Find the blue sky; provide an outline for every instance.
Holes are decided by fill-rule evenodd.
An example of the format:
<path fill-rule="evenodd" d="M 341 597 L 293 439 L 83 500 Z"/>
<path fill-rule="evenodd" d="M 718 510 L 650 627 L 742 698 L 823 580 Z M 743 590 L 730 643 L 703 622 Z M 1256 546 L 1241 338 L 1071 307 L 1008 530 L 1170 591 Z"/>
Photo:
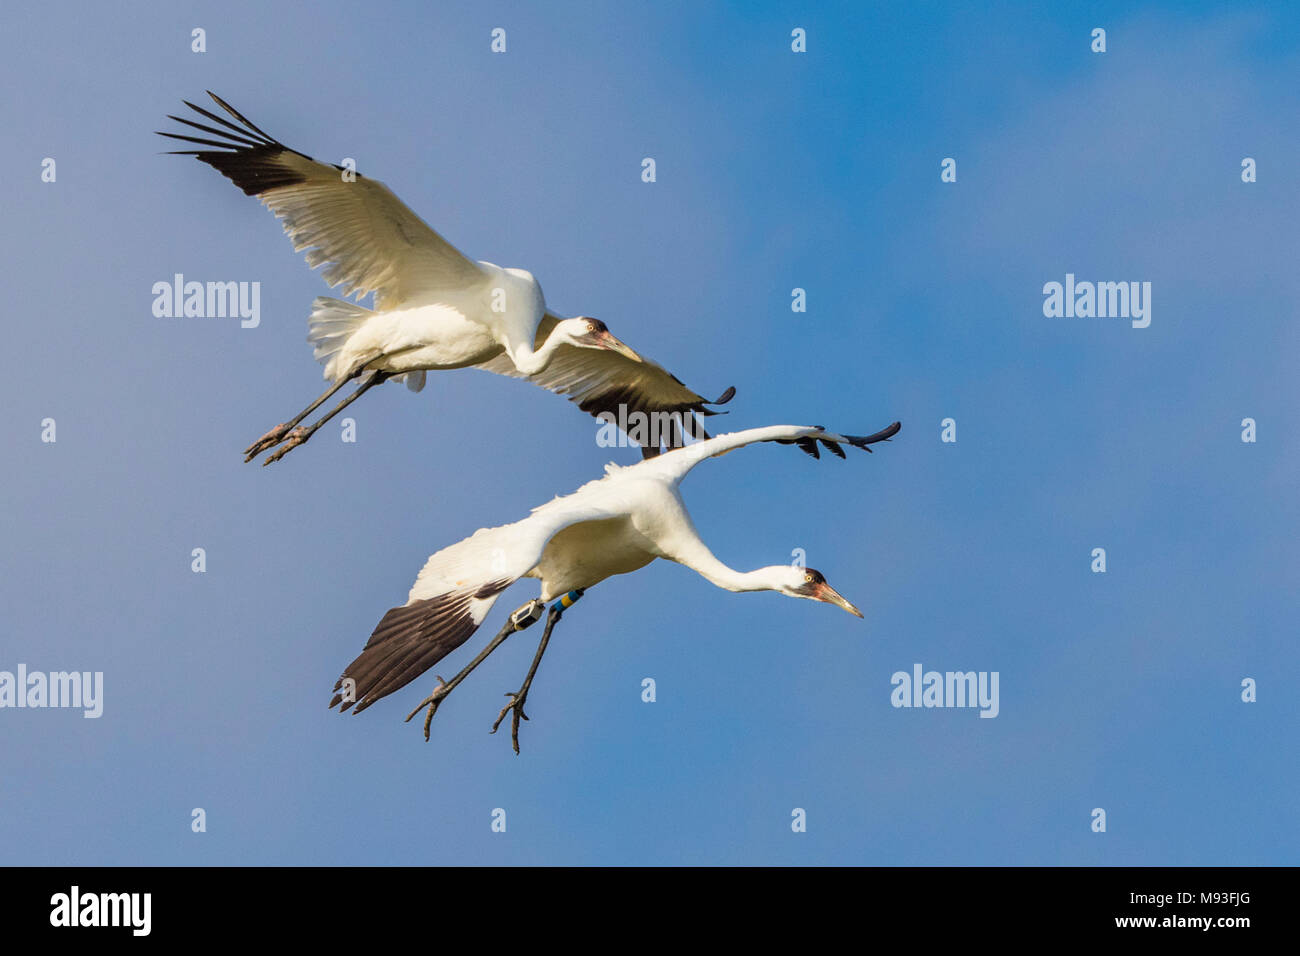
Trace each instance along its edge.
<path fill-rule="evenodd" d="M 8 350 L 0 578 L 0 669 L 104 671 L 104 713 L 0 709 L 0 862 L 26 864 L 834 863 L 843 864 L 1277 864 L 1297 861 L 1298 560 L 1295 222 L 1300 14 L 1230 5 L 1148 5 L 568 4 L 313 4 L 312 13 L 248 3 L 136 5 L 128 9 L 8 5 L 1 16 Z M 770 594 L 733 595 L 665 562 L 596 587 L 560 624 L 532 691 L 520 758 L 486 730 L 531 661 L 536 630 L 509 640 L 438 712 L 432 744 L 400 719 L 433 687 L 431 674 L 353 720 L 325 709 L 332 683 L 432 551 L 576 487 L 628 452 L 597 447 L 593 420 L 526 384 L 471 371 L 432 375 L 423 394 L 384 387 L 355 405 L 356 444 L 330 430 L 270 469 L 243 464 L 238 450 L 319 392 L 321 375 L 304 340 L 311 298 L 327 292 L 263 210 L 202 164 L 166 155 L 153 130 L 208 88 L 283 141 L 321 159 L 353 158 L 469 255 L 535 272 L 555 309 L 603 317 L 617 335 L 705 393 L 738 387 L 725 428 L 808 422 L 861 434 L 901 418 L 902 435 L 870 457 L 814 462 L 791 449 L 759 446 L 696 469 L 683 488 L 699 529 L 720 559 L 742 569 L 785 562 L 798 547 L 868 618 Z M 261 282 L 261 324 L 152 316 L 151 286 L 180 272 L 193 279 Z M 925 668 L 999 672 L 1001 713 L 890 707 L 891 674 Z M 1152 282 L 1152 323 L 1044 317 L 1042 286 L 1065 278 Z M 476 640 L 436 670 L 450 677 L 535 585 L 510 590 Z M 507 53 L 489 52 L 491 28 L 507 29 Z M 793 27 L 807 29 L 808 53 L 790 52 Z M 957 183 L 940 183 L 942 158 L 957 159 Z M 793 287 L 807 289 L 808 312 L 790 312 Z M 207 29 L 207 53 L 190 52 L 193 27 Z M 639 179 L 644 156 L 657 159 L 657 183 Z M 1107 573 L 1090 572 L 1094 547 L 1107 549 Z M 1092 808 L 1107 810 L 1107 833 L 1090 831 Z M 40 182 L 42 158 L 57 160 L 57 182 Z M 207 572 L 190 572 L 192 548 L 206 549 Z M 1096 26 L 1107 29 L 1107 53 L 1089 51 Z M 1258 702 L 1240 701 L 1245 677 L 1258 680 Z M 641 702 L 642 678 L 657 680 L 658 701 Z M 1258 442 L 1240 441 L 1244 417 L 1257 420 Z M 207 811 L 207 833 L 190 832 L 194 807 Z M 794 807 L 807 810 L 807 833 L 790 831 Z M 957 443 L 939 441 L 946 417 L 957 420 Z M 57 443 L 39 440 L 45 417 L 57 421 Z M 1240 181 L 1246 156 L 1257 160 L 1258 182 Z"/>

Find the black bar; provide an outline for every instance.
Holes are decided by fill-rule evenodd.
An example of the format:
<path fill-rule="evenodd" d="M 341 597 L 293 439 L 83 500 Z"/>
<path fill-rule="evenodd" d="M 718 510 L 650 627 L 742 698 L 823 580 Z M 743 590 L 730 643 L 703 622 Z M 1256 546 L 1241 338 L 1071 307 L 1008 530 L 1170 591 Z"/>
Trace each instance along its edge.
<path fill-rule="evenodd" d="M 94 943 L 98 938 L 144 938 L 144 896 L 103 898 L 101 894 L 148 894 L 148 938 L 180 942 L 255 938 L 257 926 L 280 927 L 298 942 L 427 937 L 431 950 L 452 925 L 483 935 L 483 945 L 499 945 L 508 937 L 525 946 L 530 918 L 541 934 L 559 918 L 573 930 L 605 928 L 661 938 L 700 920 L 737 938 L 788 930 L 821 936 L 839 926 L 867 944 L 880 931 L 913 933 L 917 944 L 945 940 L 981 943 L 1050 937 L 1185 941 L 1207 938 L 1230 946 L 1260 930 L 1285 931 L 1290 920 L 1281 911 L 1296 880 L 1293 868 L 748 868 L 720 869 L 558 868 L 545 870 L 480 868 L 359 868 L 9 868 L 9 890 L 0 897 L 0 922 L 7 942 L 35 935 Z M 54 926 L 51 921 L 71 922 L 73 886 L 80 902 L 78 920 L 118 910 L 118 927 Z"/>

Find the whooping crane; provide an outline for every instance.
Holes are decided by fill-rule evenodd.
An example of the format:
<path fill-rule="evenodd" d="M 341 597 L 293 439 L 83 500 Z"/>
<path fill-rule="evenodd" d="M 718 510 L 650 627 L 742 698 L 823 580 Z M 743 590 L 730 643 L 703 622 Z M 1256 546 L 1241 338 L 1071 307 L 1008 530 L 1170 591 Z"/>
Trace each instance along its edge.
<path fill-rule="evenodd" d="M 248 195 L 257 197 L 281 219 L 296 251 L 304 251 L 310 267 L 326 266 L 322 275 L 331 287 L 342 285 L 344 296 L 374 294 L 374 309 L 327 296 L 314 299 L 308 339 L 331 387 L 297 415 L 245 448 L 245 462 L 278 445 L 262 464 L 278 460 L 372 387 L 395 377 L 417 392 L 424 386 L 426 371 L 474 367 L 527 380 L 569 398 L 594 416 L 638 413 L 657 426 L 642 455 L 656 456 L 661 440 L 670 447 L 682 446 L 686 437 L 707 438 L 694 414 L 717 414 L 707 406 L 725 403 L 735 395 L 733 387 L 711 402 L 617 339 L 601 321 L 589 317 L 561 318 L 547 308 L 539 282 L 527 271 L 469 260 L 417 216 L 382 183 L 340 166 L 321 163 L 279 143 L 210 91 L 207 95 L 239 125 L 185 100 L 185 104 L 218 127 L 172 115 L 168 118 L 217 138 L 159 132 L 163 136 L 211 148 L 171 151 L 193 156 L 218 170 Z M 361 379 L 357 389 L 309 427 L 299 424 L 348 382 Z M 660 421 L 668 433 L 658 438 Z"/>
<path fill-rule="evenodd" d="M 498 716 L 492 732 L 512 710 L 512 744 L 518 754 L 518 727 L 531 683 L 556 622 L 570 603 L 608 576 L 636 571 L 659 557 L 686 565 L 720 588 L 738 592 L 767 590 L 833 604 L 861 618 L 863 614 L 829 585 L 816 569 L 779 565 L 742 573 L 723 564 L 700 539 L 678 491 L 682 479 L 698 463 L 756 442 L 792 443 L 818 458 L 818 443 L 844 459 L 844 443 L 870 452 L 870 444 L 890 439 L 902 427 L 898 421 L 871 436 L 861 437 L 834 434 L 817 427 L 778 425 L 720 435 L 626 467 L 606 465 L 606 476 L 532 510 L 530 516 L 511 524 L 483 530 L 432 555 L 420 572 L 404 605 L 390 609 L 377 625 L 360 655 L 343 672 L 329 706 L 359 712 L 409 683 L 468 640 L 483 621 L 501 593 L 523 576 L 541 579 L 540 597 L 516 610 L 496 638 L 450 682 L 442 681 L 406 720 L 428 705 L 424 736 L 441 701 L 510 634 L 539 620 L 546 603 L 554 600 L 541 641 L 525 681 Z"/>

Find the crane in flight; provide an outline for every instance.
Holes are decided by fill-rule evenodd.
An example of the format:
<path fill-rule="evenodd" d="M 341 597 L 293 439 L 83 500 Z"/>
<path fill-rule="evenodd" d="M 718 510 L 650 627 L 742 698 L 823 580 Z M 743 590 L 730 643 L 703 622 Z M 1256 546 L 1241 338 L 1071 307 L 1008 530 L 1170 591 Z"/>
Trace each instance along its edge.
<path fill-rule="evenodd" d="M 540 619 L 548 602 L 554 601 L 535 657 L 523 683 L 497 717 L 492 733 L 512 711 L 512 748 L 519 753 L 518 730 L 531 684 L 557 620 L 586 590 L 613 575 L 634 572 L 659 557 L 686 565 L 720 588 L 736 592 L 772 590 L 788 596 L 830 603 L 861 618 L 862 613 L 828 584 L 820 571 L 782 564 L 741 573 L 719 561 L 700 538 L 679 493 L 680 482 L 700 462 L 757 442 L 793 443 L 816 458 L 819 444 L 844 459 L 843 444 L 871 451 L 870 445 L 891 439 L 902 427 L 898 422 L 865 438 L 831 433 L 819 427 L 777 425 L 724 434 L 664 453 L 629 467 L 606 465 L 606 475 L 532 510 L 530 516 L 511 524 L 485 529 L 432 555 L 419 573 L 405 603 L 386 612 L 361 652 L 342 673 L 329 706 L 358 713 L 420 676 L 473 635 L 503 591 L 524 576 L 541 580 L 540 596 L 517 609 L 487 647 L 449 682 L 439 678 L 433 693 L 405 718 L 409 721 L 426 706 L 425 739 L 439 704 L 507 637 Z"/>
<path fill-rule="evenodd" d="M 273 448 L 263 465 L 279 459 L 371 388 L 394 377 L 419 392 L 429 371 L 474 367 L 527 380 L 573 400 L 580 409 L 604 420 L 640 421 L 651 426 L 642 448 L 644 458 L 658 455 L 661 444 L 679 448 L 687 438 L 708 438 L 695 415 L 718 414 L 708 406 L 724 404 L 735 395 L 732 387 L 712 402 L 690 389 L 661 366 L 624 345 L 600 320 L 585 316 L 562 318 L 548 309 L 539 282 L 528 271 L 468 259 L 416 215 L 381 182 L 336 165 L 321 163 L 278 142 L 209 90 L 208 94 L 230 119 L 183 100 L 204 122 L 168 115 L 191 130 L 158 134 L 201 147 L 170 152 L 194 157 L 219 171 L 248 195 L 257 197 L 282 221 L 285 232 L 313 269 L 324 264 L 323 278 L 346 296 L 374 295 L 374 309 L 327 296 L 314 299 L 308 338 L 330 386 L 298 415 L 274 427 L 244 450 L 246 462 Z M 359 386 L 313 424 L 300 424 L 349 382 Z"/>

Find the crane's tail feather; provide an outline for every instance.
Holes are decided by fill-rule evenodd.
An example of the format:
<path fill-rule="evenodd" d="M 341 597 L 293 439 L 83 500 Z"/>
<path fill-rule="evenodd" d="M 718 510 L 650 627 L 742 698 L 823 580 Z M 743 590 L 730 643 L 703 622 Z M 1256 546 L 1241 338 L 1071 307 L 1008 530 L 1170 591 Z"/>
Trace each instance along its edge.
<path fill-rule="evenodd" d="M 315 359 L 324 366 L 326 378 L 335 381 L 351 372 L 353 369 L 339 367 L 338 358 L 346 343 L 375 312 L 365 307 L 330 297 L 321 296 L 313 300 L 311 314 L 308 320 L 308 342 L 313 345 Z"/>
<path fill-rule="evenodd" d="M 325 378 L 335 382 L 355 370 L 340 364 L 341 353 L 349 340 L 376 312 L 359 305 L 330 297 L 320 296 L 313 300 L 313 310 L 308 321 L 309 330 L 308 341 L 313 345 L 314 357 L 323 365 Z M 418 370 L 394 376 L 395 380 L 402 381 L 413 392 L 422 391 L 426 381 L 426 371 Z"/>
<path fill-rule="evenodd" d="M 457 590 L 390 609 L 376 627 L 360 655 L 348 666 L 336 684 L 330 707 L 341 704 L 340 713 L 352 708 L 359 713 L 380 699 L 404 687 L 463 644 L 474 634 L 499 595 L 513 580 L 504 579 L 491 582 L 476 589 Z"/>

